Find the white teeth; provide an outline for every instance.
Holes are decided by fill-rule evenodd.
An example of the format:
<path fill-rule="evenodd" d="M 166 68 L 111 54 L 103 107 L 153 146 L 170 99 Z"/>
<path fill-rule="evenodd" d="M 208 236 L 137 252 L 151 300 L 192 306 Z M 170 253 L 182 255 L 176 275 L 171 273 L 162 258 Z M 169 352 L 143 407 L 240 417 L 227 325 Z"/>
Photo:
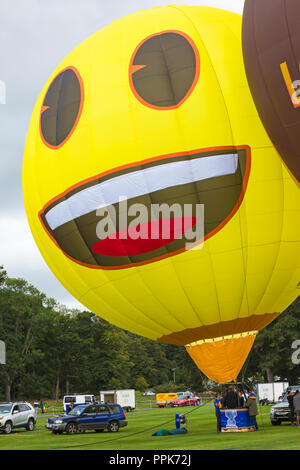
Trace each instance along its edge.
<path fill-rule="evenodd" d="M 53 207 L 46 215 L 46 219 L 51 229 L 54 230 L 58 227 L 81 216 L 116 203 L 120 202 L 120 196 L 130 199 L 170 187 L 178 186 L 211 178 L 235 173 L 238 165 L 238 155 L 234 153 L 178 161 L 154 166 L 141 170 L 130 172 L 99 183 L 82 190 L 74 194 Z"/>

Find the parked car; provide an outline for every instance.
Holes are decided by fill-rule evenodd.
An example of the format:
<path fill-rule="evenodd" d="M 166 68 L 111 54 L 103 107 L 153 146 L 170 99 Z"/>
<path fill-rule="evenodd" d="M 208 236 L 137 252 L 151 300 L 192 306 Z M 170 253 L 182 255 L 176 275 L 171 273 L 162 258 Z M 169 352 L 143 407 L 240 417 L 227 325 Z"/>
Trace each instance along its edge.
<path fill-rule="evenodd" d="M 200 405 L 200 401 L 199 397 L 194 396 L 196 397 L 192 397 L 188 399 L 187 400 L 187 405 L 190 406 L 196 406 Z"/>
<path fill-rule="evenodd" d="M 155 392 L 151 391 L 148 391 L 143 394 L 146 396 L 155 396 L 156 395 Z"/>
<path fill-rule="evenodd" d="M 35 426 L 36 421 L 36 417 L 35 412 L 31 404 L 25 402 L 21 402 L 6 402 L 0 403 L 0 430 L 6 434 L 10 434 L 13 429 L 24 427 L 27 431 L 33 431 Z"/>
<path fill-rule="evenodd" d="M 171 401 L 170 406 L 173 407 L 177 407 L 186 406 L 187 400 L 188 399 L 182 398 L 178 398 L 176 399 Z"/>
<path fill-rule="evenodd" d="M 296 390 L 300 390 L 300 385 L 297 386 L 289 386 L 286 392 L 283 396 L 282 401 L 271 407 L 270 413 L 269 415 L 271 422 L 272 425 L 279 425 L 283 422 L 290 421 L 290 413 L 288 399 L 287 401 L 288 390 L 292 390 L 295 394 Z"/>
<path fill-rule="evenodd" d="M 172 401 L 170 405 L 171 405 L 171 407 L 190 406 L 195 406 L 200 404 L 199 398 L 197 397 L 193 397 L 191 398 L 178 398 Z"/>
<path fill-rule="evenodd" d="M 50 430 L 55 434 L 61 434 L 65 432 L 68 434 L 75 434 L 80 431 L 90 430 L 94 430 L 97 432 L 102 432 L 106 429 L 110 432 L 118 432 L 121 427 L 127 426 L 127 422 L 124 410 L 119 404 L 93 404 L 91 405 L 79 405 L 71 410 L 68 414 L 49 418 L 45 426 L 49 430 Z"/>

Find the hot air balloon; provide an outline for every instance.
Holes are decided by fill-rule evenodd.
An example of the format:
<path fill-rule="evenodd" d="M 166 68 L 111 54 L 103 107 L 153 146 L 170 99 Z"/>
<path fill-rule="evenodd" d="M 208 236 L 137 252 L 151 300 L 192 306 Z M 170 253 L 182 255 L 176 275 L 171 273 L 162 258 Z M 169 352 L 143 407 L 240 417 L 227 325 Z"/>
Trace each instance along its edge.
<path fill-rule="evenodd" d="M 299 37 L 300 17 L 300 5 L 298 0 L 245 0 L 243 19 L 242 40 L 245 66 L 251 92 L 261 119 L 272 141 L 289 169 L 299 183 L 300 179 L 300 152 L 298 140 L 300 128 L 300 41 Z"/>
<path fill-rule="evenodd" d="M 251 348 L 256 334 L 278 316 L 296 297 L 298 292 L 300 244 L 299 227 L 299 191 L 264 129 L 251 96 L 244 69 L 241 41 L 241 15 L 211 8 L 191 6 L 168 6 L 139 12 L 116 21 L 91 36 L 72 51 L 55 70 L 45 85 L 33 110 L 24 153 L 23 184 L 25 206 L 32 233 L 45 260 L 59 280 L 79 301 L 96 314 L 122 328 L 157 341 L 186 346 L 188 353 L 207 376 L 218 382 L 228 382 L 236 378 Z"/>

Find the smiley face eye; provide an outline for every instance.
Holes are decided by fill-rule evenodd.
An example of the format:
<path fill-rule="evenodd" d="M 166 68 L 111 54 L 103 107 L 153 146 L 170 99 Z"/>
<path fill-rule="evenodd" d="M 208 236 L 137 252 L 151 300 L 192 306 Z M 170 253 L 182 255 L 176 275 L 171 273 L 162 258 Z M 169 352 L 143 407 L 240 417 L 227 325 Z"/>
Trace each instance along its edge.
<path fill-rule="evenodd" d="M 77 124 L 80 117 L 83 103 L 83 86 L 81 78 L 78 71 L 73 66 L 65 69 L 56 76 L 49 87 L 45 96 L 41 110 L 40 121 L 40 131 L 43 142 L 49 147 L 55 149 L 61 147 L 72 134 Z"/>
<path fill-rule="evenodd" d="M 200 59 L 198 51 L 193 41 L 186 34 L 176 31 L 167 31 L 150 36 L 140 43 L 134 52 L 130 63 L 129 72 L 129 79 L 131 88 L 137 99 L 145 105 L 157 109 L 170 109 L 178 107 L 186 100 L 193 90 L 198 80 L 200 65 Z"/>

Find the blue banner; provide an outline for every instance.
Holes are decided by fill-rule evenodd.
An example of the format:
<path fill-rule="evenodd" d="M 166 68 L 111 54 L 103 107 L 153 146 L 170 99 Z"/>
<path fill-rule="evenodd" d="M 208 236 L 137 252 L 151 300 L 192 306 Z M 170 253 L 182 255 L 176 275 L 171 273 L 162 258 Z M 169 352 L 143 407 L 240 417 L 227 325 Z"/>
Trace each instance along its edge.
<path fill-rule="evenodd" d="M 235 409 L 230 410 L 230 409 L 220 410 L 221 418 L 221 427 L 225 429 L 233 429 L 231 430 L 242 428 L 246 428 L 250 426 L 253 426 L 251 418 L 248 413 L 248 409 Z"/>

